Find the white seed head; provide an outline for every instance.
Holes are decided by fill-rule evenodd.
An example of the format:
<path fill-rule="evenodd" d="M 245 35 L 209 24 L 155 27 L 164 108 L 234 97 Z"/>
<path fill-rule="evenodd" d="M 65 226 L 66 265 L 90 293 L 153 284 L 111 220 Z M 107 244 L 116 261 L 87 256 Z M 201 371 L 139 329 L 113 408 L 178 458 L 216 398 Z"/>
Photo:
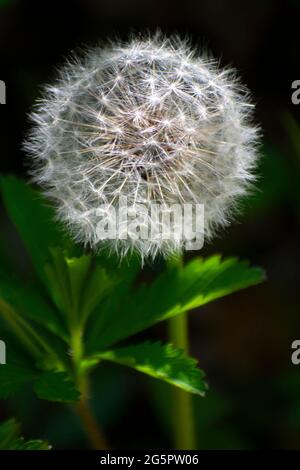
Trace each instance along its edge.
<path fill-rule="evenodd" d="M 25 146 L 31 156 L 32 176 L 56 205 L 58 218 L 68 226 L 76 240 L 96 250 L 104 246 L 110 247 L 122 256 L 132 250 L 139 252 L 142 258 L 160 253 L 165 256 L 184 249 L 185 239 L 178 232 L 166 239 L 141 239 L 131 232 L 130 226 L 124 227 L 122 236 L 104 240 L 99 237 L 96 229 L 99 216 L 97 209 L 105 205 L 114 209 L 120 196 L 126 197 L 128 206 L 138 214 L 140 205 L 148 207 L 155 203 L 167 208 L 174 204 L 204 204 L 205 214 L 204 236 L 211 237 L 218 227 L 228 224 L 239 197 L 247 191 L 252 180 L 256 159 L 257 128 L 251 124 L 252 106 L 249 102 L 247 91 L 239 85 L 235 72 L 230 69 L 220 69 L 217 63 L 209 57 L 197 55 L 186 42 L 176 37 L 166 38 L 160 34 L 152 38 L 136 38 L 127 43 L 115 42 L 103 48 L 93 48 L 80 58 L 72 59 L 61 71 L 55 84 L 46 88 L 45 94 L 32 117 L 35 124 Z M 161 220 L 152 220 L 148 214 L 148 223 L 163 224 Z"/>

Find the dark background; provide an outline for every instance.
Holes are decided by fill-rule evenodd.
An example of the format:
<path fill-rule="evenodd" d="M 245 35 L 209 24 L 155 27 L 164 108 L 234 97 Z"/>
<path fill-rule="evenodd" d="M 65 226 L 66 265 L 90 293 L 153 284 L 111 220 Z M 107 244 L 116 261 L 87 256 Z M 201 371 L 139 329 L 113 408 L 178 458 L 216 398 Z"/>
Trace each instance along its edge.
<path fill-rule="evenodd" d="M 24 154 L 20 146 L 28 128 L 27 115 L 43 84 L 55 77 L 55 69 L 72 49 L 85 44 L 94 44 L 116 34 L 124 38 L 132 31 L 154 30 L 158 27 L 165 33 L 189 34 L 194 45 L 208 48 L 225 65 L 230 64 L 237 68 L 244 81 L 251 90 L 257 104 L 256 119 L 262 125 L 263 136 L 257 193 L 245 202 L 243 215 L 217 239 L 203 250 L 201 254 L 220 252 L 226 255 L 237 255 L 265 268 L 268 276 L 267 282 L 215 302 L 190 314 L 192 353 L 206 372 L 210 387 L 207 398 L 194 400 L 200 448 L 219 449 L 239 449 L 300 448 L 300 367 L 291 364 L 291 342 L 300 337 L 300 304 L 299 297 L 300 265 L 300 131 L 298 127 L 300 108 L 291 103 L 291 82 L 300 78 L 299 51 L 300 0 L 205 0 L 177 2 L 158 0 L 96 0 L 64 1 L 0 0 L 0 79 L 7 83 L 7 104 L 0 107 L 0 171 L 24 174 Z M 168 426 L 168 387 L 126 369 L 111 367 L 99 369 L 94 379 L 94 408 L 112 446 L 119 448 L 170 448 L 170 430 Z M 47 437 L 55 448 L 83 448 L 85 442 L 75 417 L 63 406 L 37 402 L 29 392 L 0 405 L 0 420 L 13 415 L 22 421 L 25 436 Z M 9 234 L 9 244 L 0 246 L 25 271 L 27 261 L 22 258 L 20 244 L 2 210 L 0 216 L 0 240 Z M 150 337 L 165 338 L 164 325 L 149 331 Z"/>

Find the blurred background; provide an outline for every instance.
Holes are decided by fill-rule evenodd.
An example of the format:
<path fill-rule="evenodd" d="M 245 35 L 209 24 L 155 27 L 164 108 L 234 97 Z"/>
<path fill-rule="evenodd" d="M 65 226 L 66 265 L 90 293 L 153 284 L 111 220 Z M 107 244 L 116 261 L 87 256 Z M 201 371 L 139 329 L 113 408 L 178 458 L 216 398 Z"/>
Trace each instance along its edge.
<path fill-rule="evenodd" d="M 300 107 L 291 103 L 292 82 L 300 78 L 299 32 L 300 0 L 187 0 L 176 3 L 169 0 L 80 0 L 66 1 L 0 0 L 0 79 L 6 82 L 7 104 L 0 106 L 1 172 L 25 175 L 24 156 L 21 145 L 29 126 L 27 116 L 44 83 L 51 81 L 55 74 L 55 69 L 72 49 L 85 44 L 93 44 L 117 34 L 125 39 L 131 31 L 155 30 L 158 26 L 165 33 L 175 32 L 190 35 L 193 45 L 208 48 L 223 64 L 235 66 L 250 89 L 257 104 L 256 117 L 262 128 L 263 135 L 257 192 L 243 203 L 243 212 L 237 221 L 202 251 L 201 256 L 219 252 L 225 255 L 237 255 L 267 269 L 267 282 L 215 302 L 190 314 L 191 351 L 206 372 L 210 388 L 206 398 L 194 400 L 198 434 L 199 449 L 300 449 L 300 368 L 291 363 L 291 341 L 300 338 L 300 303 L 299 292 L 300 270 Z M 169 387 L 125 368 L 101 366 L 95 374 L 93 384 L 93 406 L 112 447 L 123 449 L 162 449 L 171 447 L 169 423 Z M 39 401 L 29 391 L 0 404 L 0 421 L 13 415 L 22 422 L 25 436 L 47 438 L 54 448 L 84 448 L 85 440 L 79 424 L 67 407 Z M 10 258 L 16 268 L 25 272 L 28 268 L 20 241 L 1 207 L 0 219 L 0 259 Z M 165 339 L 165 325 L 160 325 L 143 336 Z"/>

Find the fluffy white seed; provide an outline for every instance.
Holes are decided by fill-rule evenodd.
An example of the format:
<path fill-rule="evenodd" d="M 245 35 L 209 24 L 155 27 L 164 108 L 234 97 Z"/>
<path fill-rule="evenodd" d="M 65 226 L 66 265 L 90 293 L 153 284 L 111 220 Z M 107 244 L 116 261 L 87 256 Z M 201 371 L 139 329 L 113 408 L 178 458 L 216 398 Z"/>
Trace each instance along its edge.
<path fill-rule="evenodd" d="M 137 237 L 128 225 L 123 227 L 122 235 L 113 239 L 101 240 L 96 229 L 99 218 L 97 210 L 105 204 L 112 208 L 117 207 L 119 196 L 127 197 L 127 202 L 133 212 L 139 213 L 139 205 L 150 207 L 155 202 L 167 210 L 171 204 L 205 204 L 205 236 L 210 238 L 218 227 L 228 224 L 240 196 L 245 194 L 252 180 L 256 159 L 257 130 L 251 123 L 252 106 L 249 102 L 247 91 L 239 85 L 234 70 L 220 69 L 215 61 L 208 57 L 196 55 L 186 42 L 176 37 L 168 38 L 159 35 L 152 38 L 136 38 L 127 43 L 115 42 L 104 48 L 95 48 L 86 52 L 81 59 L 72 59 L 61 71 L 55 84 L 46 88 L 44 97 L 37 105 L 36 112 L 31 115 L 35 125 L 25 145 L 31 156 L 32 176 L 56 205 L 58 218 L 68 226 L 76 240 L 96 250 L 106 245 L 122 256 L 133 249 L 143 257 L 159 254 L 166 255 L 184 250 L 185 241 L 178 231 L 167 239 L 151 238 L 147 240 Z M 148 214 L 146 222 L 162 225 L 162 220 L 152 220 Z"/>

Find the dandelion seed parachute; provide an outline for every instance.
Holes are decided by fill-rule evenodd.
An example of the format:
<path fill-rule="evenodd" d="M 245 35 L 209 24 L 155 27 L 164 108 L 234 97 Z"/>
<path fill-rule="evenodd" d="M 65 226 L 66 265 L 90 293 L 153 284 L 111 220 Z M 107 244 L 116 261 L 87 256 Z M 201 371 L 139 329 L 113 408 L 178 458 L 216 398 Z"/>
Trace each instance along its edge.
<path fill-rule="evenodd" d="M 213 59 L 196 55 L 187 42 L 175 37 L 168 38 L 158 35 L 153 38 L 136 38 L 127 43 L 112 43 L 104 48 L 95 48 L 86 52 L 81 59 L 75 58 L 62 68 L 55 84 L 47 87 L 32 116 L 34 125 L 25 145 L 31 157 L 32 176 L 56 206 L 58 218 L 67 225 L 76 240 L 97 250 L 106 245 L 122 256 L 133 249 L 143 257 L 154 257 L 159 253 L 165 256 L 184 250 L 185 240 L 176 234 L 167 239 L 139 239 L 126 227 L 126 237 L 102 240 L 97 236 L 97 208 L 107 203 L 113 208 L 120 196 L 127 197 L 128 205 L 137 211 L 140 204 L 148 207 L 156 202 L 167 208 L 173 204 L 205 204 L 205 236 L 210 238 L 218 227 L 228 224 L 239 197 L 247 191 L 252 181 L 256 160 L 257 129 L 251 122 L 252 111 L 247 92 L 239 83 L 233 70 L 220 68 Z"/>

